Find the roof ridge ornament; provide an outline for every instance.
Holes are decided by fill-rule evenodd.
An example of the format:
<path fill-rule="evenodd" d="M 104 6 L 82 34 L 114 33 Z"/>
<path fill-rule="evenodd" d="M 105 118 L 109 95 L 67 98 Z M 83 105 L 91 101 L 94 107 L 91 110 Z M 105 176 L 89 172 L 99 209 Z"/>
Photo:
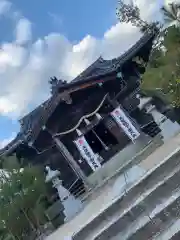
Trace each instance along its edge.
<path fill-rule="evenodd" d="M 57 79 L 57 77 L 53 76 L 55 77 L 51 77 L 49 81 L 49 82 L 51 89 L 51 94 L 53 95 L 57 92 L 58 88 L 59 88 L 67 83 L 66 82 L 66 81 L 61 79 Z"/>
<path fill-rule="evenodd" d="M 104 59 L 101 55 L 98 60 L 101 62 L 105 61 L 104 60 Z"/>

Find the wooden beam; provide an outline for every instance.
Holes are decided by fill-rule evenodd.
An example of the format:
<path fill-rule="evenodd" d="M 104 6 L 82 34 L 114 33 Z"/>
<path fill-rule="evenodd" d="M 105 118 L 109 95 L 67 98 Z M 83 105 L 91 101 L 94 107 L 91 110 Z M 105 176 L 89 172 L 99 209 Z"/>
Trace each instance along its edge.
<path fill-rule="evenodd" d="M 85 89 L 91 87 L 100 83 L 102 83 L 113 80 L 117 77 L 115 75 L 113 76 L 109 76 L 95 80 L 90 80 L 92 81 L 88 80 L 90 81 L 80 83 L 80 82 L 71 83 L 61 89 L 60 87 L 59 91 L 59 95 L 69 94 L 77 91 Z"/>

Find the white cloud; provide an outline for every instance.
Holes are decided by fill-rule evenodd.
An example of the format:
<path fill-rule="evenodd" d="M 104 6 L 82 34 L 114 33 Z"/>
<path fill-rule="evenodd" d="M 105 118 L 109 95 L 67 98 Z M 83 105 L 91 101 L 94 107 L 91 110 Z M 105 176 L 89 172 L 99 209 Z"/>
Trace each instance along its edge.
<path fill-rule="evenodd" d="M 17 134 L 14 132 L 13 132 L 10 137 L 1 141 L 0 142 L 0 149 L 1 149 L 7 145 L 9 143 L 15 138 Z"/>
<path fill-rule="evenodd" d="M 141 12 L 140 12 L 142 19 L 150 21 L 153 19 L 155 19 L 159 18 L 159 13 L 158 15 L 159 8 L 158 8 L 160 4 L 160 1 L 157 0 L 155 4 L 155 1 L 154 0 L 152 1 L 148 1 L 148 2 L 145 0 L 133 0 L 133 2 L 137 5 L 140 10 L 141 8 Z"/>
<path fill-rule="evenodd" d="M 18 105 L 14 103 L 7 98 L 1 97 L 0 100 L 0 111 L 2 111 L 6 114 L 9 114 L 7 113 L 12 112 L 17 111 L 18 107 Z"/>
<path fill-rule="evenodd" d="M 25 59 L 26 51 L 26 49 L 25 49 L 19 45 L 15 43 L 6 43 L 1 45 L 0 56 L 0 69 L 2 72 L 6 72 L 6 69 L 9 67 L 16 68 L 20 67 Z"/>
<path fill-rule="evenodd" d="M 9 11 L 11 7 L 11 3 L 7 0 L 0 0 L 0 15 L 4 15 L 5 14 Z"/>
<path fill-rule="evenodd" d="M 119 56 L 137 41 L 140 36 L 139 30 L 129 24 L 122 24 L 118 23 L 105 32 L 103 37 L 98 39 L 90 35 L 85 36 L 80 42 L 75 45 L 68 40 L 65 36 L 57 33 L 51 33 L 43 38 L 38 39 L 34 42 L 30 44 L 31 37 L 31 25 L 29 21 L 24 18 L 18 21 L 16 29 L 16 39 L 10 43 L 5 43 L 1 45 L 0 58 L 0 82 L 1 86 L 0 91 L 0 114 L 16 118 L 20 116 L 47 98 L 50 91 L 48 85 L 49 77 L 55 75 L 69 81 L 83 70 L 101 55 L 105 58 L 108 59 Z M 157 12 L 157 0 L 152 0 L 148 8 L 147 0 L 137 0 L 142 12 L 147 14 L 143 16 L 149 19 Z M 23 44 L 28 42 L 29 44 Z"/>
<path fill-rule="evenodd" d="M 18 44 L 22 44 L 26 43 L 31 40 L 31 22 L 25 18 L 22 18 L 18 21 L 15 32 L 16 38 L 16 43 Z"/>

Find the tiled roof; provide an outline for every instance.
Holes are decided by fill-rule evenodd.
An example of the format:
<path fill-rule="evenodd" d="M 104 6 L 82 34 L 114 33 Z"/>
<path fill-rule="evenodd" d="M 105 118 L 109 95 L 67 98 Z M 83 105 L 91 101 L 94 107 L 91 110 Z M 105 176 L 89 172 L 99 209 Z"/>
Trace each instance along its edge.
<path fill-rule="evenodd" d="M 156 34 L 152 33 L 148 33 L 148 34 L 143 35 L 130 49 L 120 56 L 116 58 L 110 60 L 106 60 L 101 57 L 100 57 L 92 64 L 74 79 L 71 83 L 78 82 L 79 82 L 86 79 L 86 78 L 90 78 L 96 76 L 102 75 L 103 74 L 105 75 L 110 72 L 115 71 L 123 64 L 129 59 L 136 55 L 137 52 L 149 41 L 151 41 L 151 46 L 152 44 L 152 42 Z M 149 55 L 151 50 L 151 48 L 149 48 L 149 52 L 146 57 L 144 55 L 146 63 L 149 59 Z"/>
<path fill-rule="evenodd" d="M 21 134 L 22 134 L 28 138 L 29 135 L 31 135 L 32 128 L 33 130 L 35 126 L 39 120 L 39 119 L 42 115 L 44 111 L 47 107 L 49 103 L 50 99 L 49 99 L 42 104 L 36 108 L 31 112 L 25 116 L 21 119 L 19 121 L 21 125 L 21 129 L 20 130 Z"/>
<path fill-rule="evenodd" d="M 23 137 L 20 133 L 18 134 L 17 134 L 16 138 L 9 143 L 8 145 L 1 149 L 0 150 L 0 156 L 9 152 L 10 151 L 11 151 L 18 146 L 18 144 L 22 143 L 23 141 Z"/>

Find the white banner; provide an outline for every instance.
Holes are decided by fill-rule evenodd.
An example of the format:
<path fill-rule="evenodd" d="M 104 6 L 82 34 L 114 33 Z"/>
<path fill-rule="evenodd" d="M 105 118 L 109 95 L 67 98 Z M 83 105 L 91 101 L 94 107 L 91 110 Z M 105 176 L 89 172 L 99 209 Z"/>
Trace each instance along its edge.
<path fill-rule="evenodd" d="M 79 137 L 77 140 L 74 141 L 76 145 L 80 152 L 81 156 L 85 159 L 92 169 L 94 171 L 99 170 L 97 169 L 101 168 L 101 164 L 98 159 L 98 156 L 95 154 L 86 140 L 84 136 Z"/>
<path fill-rule="evenodd" d="M 112 113 L 111 111 L 111 116 L 114 118 L 117 123 L 124 131 L 127 135 L 132 141 L 136 139 L 140 136 L 140 133 L 135 127 L 132 123 L 131 121 L 126 115 L 123 110 L 119 107 L 117 107 Z"/>

